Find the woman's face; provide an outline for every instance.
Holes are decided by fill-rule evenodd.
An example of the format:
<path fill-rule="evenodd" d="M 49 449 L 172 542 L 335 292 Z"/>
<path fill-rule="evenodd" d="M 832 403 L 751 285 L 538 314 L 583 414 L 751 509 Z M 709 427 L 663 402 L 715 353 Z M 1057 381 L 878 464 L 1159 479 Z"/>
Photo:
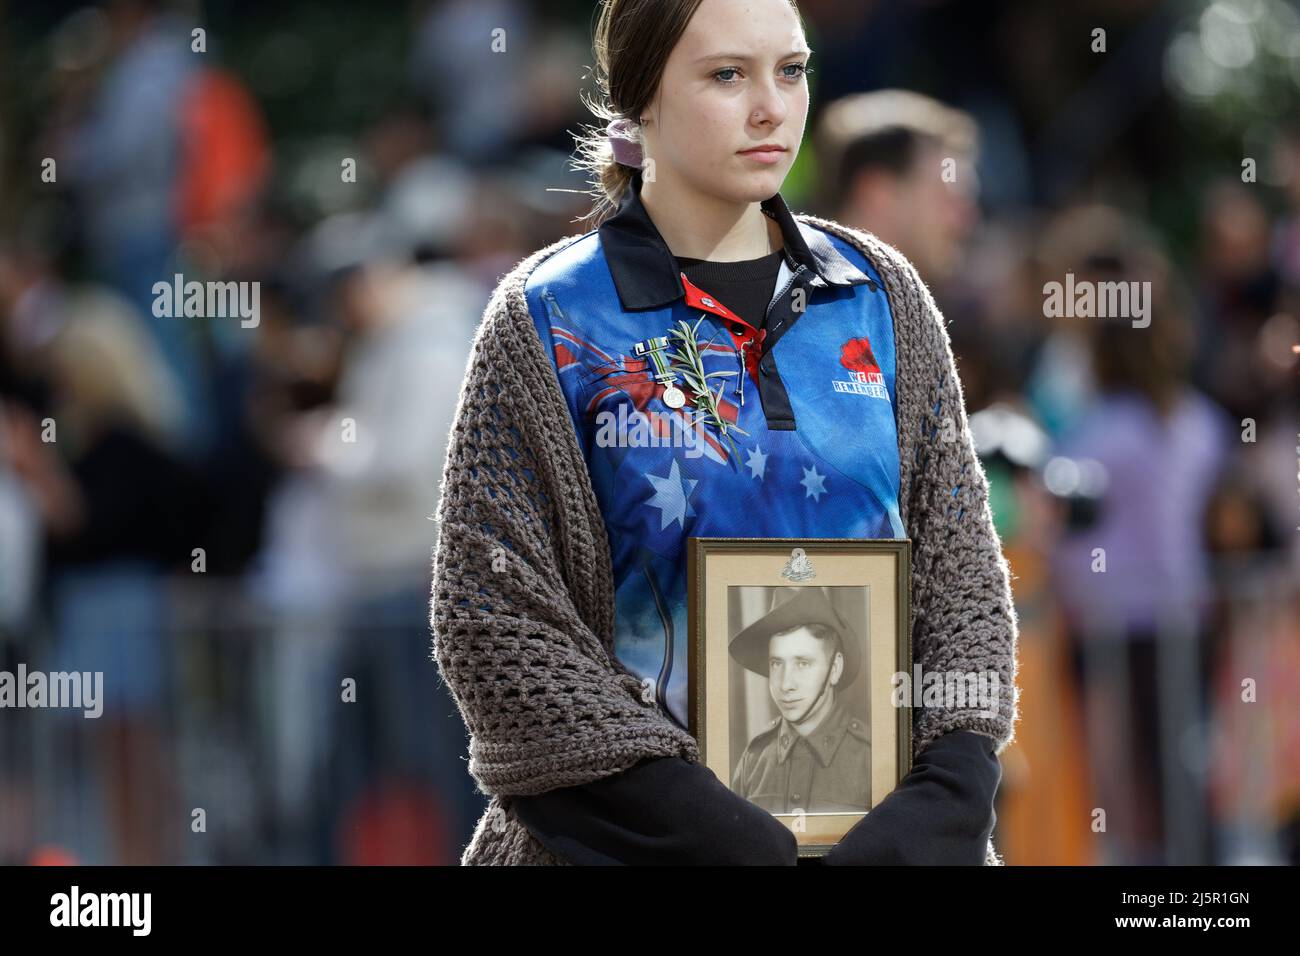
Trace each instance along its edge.
<path fill-rule="evenodd" d="M 668 60 L 656 96 L 641 115 L 650 120 L 644 130 L 648 163 L 644 175 L 647 182 L 659 182 L 736 203 L 763 201 L 778 192 L 798 152 L 807 117 L 809 95 L 804 70 L 810 52 L 795 13 L 787 0 L 703 0 Z M 781 150 L 755 153 L 745 151 L 775 143 Z"/>

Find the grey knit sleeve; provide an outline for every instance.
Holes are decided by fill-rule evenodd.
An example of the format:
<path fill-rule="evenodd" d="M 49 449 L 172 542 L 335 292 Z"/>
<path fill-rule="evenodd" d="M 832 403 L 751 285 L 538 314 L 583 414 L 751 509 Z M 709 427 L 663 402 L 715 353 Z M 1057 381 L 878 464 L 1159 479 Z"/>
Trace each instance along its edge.
<path fill-rule="evenodd" d="M 450 436 L 438 511 L 439 535 L 434 560 L 431 606 L 433 655 L 469 729 L 470 772 L 483 792 L 504 797 L 535 794 L 601 779 L 651 757 L 677 756 L 698 761 L 697 742 L 660 711 L 612 654 L 613 596 L 608 575 L 595 572 L 609 563 L 608 542 L 559 386 L 523 300 L 524 280 L 545 249 L 518 266 L 498 285 L 476 335 Z"/>

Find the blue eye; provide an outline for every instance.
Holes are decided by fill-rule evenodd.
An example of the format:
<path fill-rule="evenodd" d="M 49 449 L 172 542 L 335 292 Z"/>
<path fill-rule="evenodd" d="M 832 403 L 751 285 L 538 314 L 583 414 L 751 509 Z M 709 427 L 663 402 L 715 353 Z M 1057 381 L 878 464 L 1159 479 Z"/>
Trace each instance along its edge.
<path fill-rule="evenodd" d="M 783 75 L 786 79 L 797 80 L 814 71 L 804 63 L 791 63 L 782 68 Z M 722 74 L 739 74 L 739 68 L 729 67 L 716 71 L 712 76 L 721 83 L 725 85 L 731 85 L 738 81 L 732 79 L 724 79 Z M 794 73 L 786 72 L 793 69 Z"/>

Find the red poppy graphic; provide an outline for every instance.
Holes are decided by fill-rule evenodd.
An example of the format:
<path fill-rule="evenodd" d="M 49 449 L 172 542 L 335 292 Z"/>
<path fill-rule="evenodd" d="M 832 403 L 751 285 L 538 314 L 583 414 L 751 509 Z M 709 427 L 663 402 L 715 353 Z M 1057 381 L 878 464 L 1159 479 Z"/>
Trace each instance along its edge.
<path fill-rule="evenodd" d="M 847 369 L 866 373 L 879 373 L 880 370 L 876 362 L 869 339 L 865 337 L 851 339 L 842 345 L 840 359 L 841 364 Z"/>

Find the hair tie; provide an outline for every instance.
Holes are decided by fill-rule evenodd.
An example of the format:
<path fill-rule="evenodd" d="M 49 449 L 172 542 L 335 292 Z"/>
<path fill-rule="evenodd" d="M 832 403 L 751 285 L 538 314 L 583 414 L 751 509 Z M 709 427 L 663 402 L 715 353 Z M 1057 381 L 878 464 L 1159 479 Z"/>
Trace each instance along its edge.
<path fill-rule="evenodd" d="M 643 163 L 643 147 L 636 137 L 638 125 L 630 119 L 618 118 L 610 122 L 606 128 L 606 133 L 611 145 L 615 161 L 622 165 L 639 168 Z"/>

